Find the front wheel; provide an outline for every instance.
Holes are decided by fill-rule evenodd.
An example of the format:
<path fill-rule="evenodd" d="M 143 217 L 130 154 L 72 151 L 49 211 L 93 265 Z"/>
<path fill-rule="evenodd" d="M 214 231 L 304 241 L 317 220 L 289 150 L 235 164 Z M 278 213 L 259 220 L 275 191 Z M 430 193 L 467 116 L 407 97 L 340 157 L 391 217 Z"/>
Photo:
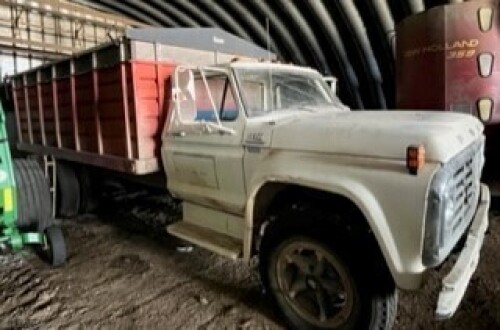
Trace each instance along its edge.
<path fill-rule="evenodd" d="M 364 281 L 370 280 L 369 274 L 363 273 L 362 269 L 353 258 L 348 258 L 346 253 L 338 251 L 331 246 L 311 237 L 297 235 L 286 238 L 274 246 L 263 259 L 265 264 L 261 266 L 261 276 L 267 291 L 273 298 L 291 326 L 298 329 L 386 329 L 392 326 L 396 313 L 397 297 L 395 288 L 390 294 L 382 295 L 371 289 L 373 285 Z"/>

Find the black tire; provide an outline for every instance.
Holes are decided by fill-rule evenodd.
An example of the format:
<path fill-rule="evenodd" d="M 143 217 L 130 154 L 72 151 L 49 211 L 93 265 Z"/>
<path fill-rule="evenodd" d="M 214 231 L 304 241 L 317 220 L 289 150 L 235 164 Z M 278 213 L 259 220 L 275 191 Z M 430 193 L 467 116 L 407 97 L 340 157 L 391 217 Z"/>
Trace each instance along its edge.
<path fill-rule="evenodd" d="M 66 247 L 64 236 L 60 227 L 56 226 L 52 226 L 47 228 L 44 232 L 47 242 L 46 246 L 42 247 L 39 251 L 41 257 L 51 265 L 57 267 L 63 265 L 66 261 L 67 256 Z"/>
<path fill-rule="evenodd" d="M 94 190 L 91 173 L 87 167 L 81 166 L 76 170 L 76 174 L 79 184 L 80 189 L 80 193 L 79 214 L 84 214 L 92 212 L 96 210 L 99 204 L 93 194 Z"/>
<path fill-rule="evenodd" d="M 347 232 L 328 227 L 323 220 L 322 226 L 313 219 L 302 219 L 303 221 L 312 220 L 306 224 L 293 217 L 285 221 L 275 221 L 269 225 L 261 242 L 259 267 L 261 280 L 267 294 L 276 304 L 290 327 L 296 329 L 391 329 L 397 313 L 397 291 L 393 281 L 388 272 L 378 270 L 382 261 L 370 251 L 364 250 L 362 245 Z M 317 256 L 317 264 L 323 263 L 323 267 L 328 270 L 328 276 L 319 273 L 318 266 L 312 266 L 317 255 L 324 255 L 321 259 Z M 298 246 L 302 246 L 290 261 L 284 261 L 288 254 Z M 309 264 L 302 262 L 301 268 L 294 263 L 295 258 L 306 260 Z M 321 316 L 320 300 L 331 305 L 323 305 L 323 320 Z M 339 293 L 330 289 L 343 290 Z M 340 313 L 345 316 L 339 318 Z"/>
<path fill-rule="evenodd" d="M 70 164 L 63 162 L 57 162 L 56 169 L 57 167 L 57 210 L 56 215 L 61 218 L 73 218 L 78 215 L 80 208 L 80 184 L 74 168 Z"/>
<path fill-rule="evenodd" d="M 17 225 L 20 229 L 29 230 L 36 230 L 43 232 L 46 228 L 52 224 L 51 200 L 49 186 L 43 171 L 38 163 L 34 160 L 22 159 L 14 159 L 13 164 L 17 190 L 17 196 L 18 214 Z"/>

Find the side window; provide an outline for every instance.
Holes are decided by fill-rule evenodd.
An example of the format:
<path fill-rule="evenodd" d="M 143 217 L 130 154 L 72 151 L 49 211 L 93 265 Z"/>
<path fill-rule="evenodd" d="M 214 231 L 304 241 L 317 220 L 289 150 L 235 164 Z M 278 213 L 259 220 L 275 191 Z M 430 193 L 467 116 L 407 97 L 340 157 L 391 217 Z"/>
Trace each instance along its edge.
<path fill-rule="evenodd" d="M 305 104 L 313 105 L 317 104 L 319 100 L 330 99 L 328 93 L 324 90 L 323 86 L 318 84 L 318 81 L 305 80 L 301 81 L 296 79 L 290 79 L 286 82 L 278 81 L 274 86 L 273 92 L 274 102 L 274 109 L 286 109 L 296 105 Z"/>
<path fill-rule="evenodd" d="M 246 109 L 249 113 L 248 114 L 249 117 L 256 116 L 262 114 L 266 111 L 267 106 L 265 100 L 264 87 L 264 83 L 256 81 L 244 80 L 246 81 L 242 81 L 242 86 L 245 91 L 246 99 Z"/>
<path fill-rule="evenodd" d="M 238 116 L 238 108 L 236 104 L 229 79 L 226 75 L 216 75 L 212 76 L 208 75 L 206 78 L 209 90 L 206 89 L 202 78 L 198 76 L 195 80 L 196 98 L 196 120 L 200 121 L 202 120 L 215 122 L 216 120 L 212 105 L 212 99 L 220 120 L 223 121 L 234 121 Z"/>
<path fill-rule="evenodd" d="M 186 122 L 191 122 L 196 120 L 197 113 L 196 96 L 196 91 L 194 81 L 194 76 L 192 71 L 188 70 L 185 70 L 178 72 L 177 77 L 179 93 L 175 95 L 177 105 L 180 110 L 179 113 L 180 120 Z"/>

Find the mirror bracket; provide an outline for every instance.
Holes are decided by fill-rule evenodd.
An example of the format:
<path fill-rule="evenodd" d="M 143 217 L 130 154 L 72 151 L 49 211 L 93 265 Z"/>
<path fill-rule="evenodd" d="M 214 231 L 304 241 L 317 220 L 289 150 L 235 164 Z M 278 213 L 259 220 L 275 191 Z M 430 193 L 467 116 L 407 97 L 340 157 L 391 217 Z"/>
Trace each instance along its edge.
<path fill-rule="evenodd" d="M 338 80 L 336 77 L 332 76 L 327 76 L 323 77 L 323 79 L 327 84 L 330 88 L 333 94 L 336 95 L 337 95 L 337 88 Z"/>

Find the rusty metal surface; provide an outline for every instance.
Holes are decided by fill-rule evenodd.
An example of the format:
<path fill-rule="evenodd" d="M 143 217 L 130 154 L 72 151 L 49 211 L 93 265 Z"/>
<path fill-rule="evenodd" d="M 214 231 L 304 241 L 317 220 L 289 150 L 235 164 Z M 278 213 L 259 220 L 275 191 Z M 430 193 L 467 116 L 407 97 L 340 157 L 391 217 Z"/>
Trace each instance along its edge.
<path fill-rule="evenodd" d="M 81 151 L 82 152 L 76 152 L 73 150 L 68 149 L 22 143 L 18 143 L 17 148 L 22 151 L 43 155 L 50 154 L 57 158 L 64 159 L 71 161 L 87 164 L 112 170 L 122 172 L 138 175 L 144 175 L 156 172 L 160 169 L 158 158 L 140 159 L 135 159 L 129 160 L 123 157 L 119 157 L 111 155 L 103 155 L 97 156 L 93 153 Z"/>
<path fill-rule="evenodd" d="M 141 170 L 131 166 L 122 166 L 123 162 L 105 161 L 107 156 L 122 157 L 127 160 L 127 164 L 154 158 L 162 125 L 159 121 L 163 119 L 163 101 L 158 100 L 163 97 L 164 84 L 174 67 L 172 63 L 151 61 L 125 61 L 111 67 L 99 68 L 94 66 L 89 68 L 90 72 L 75 73 L 74 64 L 78 59 L 69 59 L 70 73 L 66 73 L 64 62 L 59 62 L 49 68 L 53 78 L 46 80 L 39 79 L 46 66 L 13 78 L 13 96 L 19 133 L 19 141 L 23 143 L 21 150 L 25 150 L 28 143 L 39 152 L 95 165 L 138 174 L 144 170 L 157 171 L 159 165 L 143 166 Z M 77 153 L 86 152 L 84 157 L 69 155 L 71 151 Z M 28 79 L 33 75 L 38 78 L 34 80 Z M 55 150 L 56 147 L 65 150 L 61 152 Z M 91 157 L 100 158 L 103 160 L 90 159 Z"/>

